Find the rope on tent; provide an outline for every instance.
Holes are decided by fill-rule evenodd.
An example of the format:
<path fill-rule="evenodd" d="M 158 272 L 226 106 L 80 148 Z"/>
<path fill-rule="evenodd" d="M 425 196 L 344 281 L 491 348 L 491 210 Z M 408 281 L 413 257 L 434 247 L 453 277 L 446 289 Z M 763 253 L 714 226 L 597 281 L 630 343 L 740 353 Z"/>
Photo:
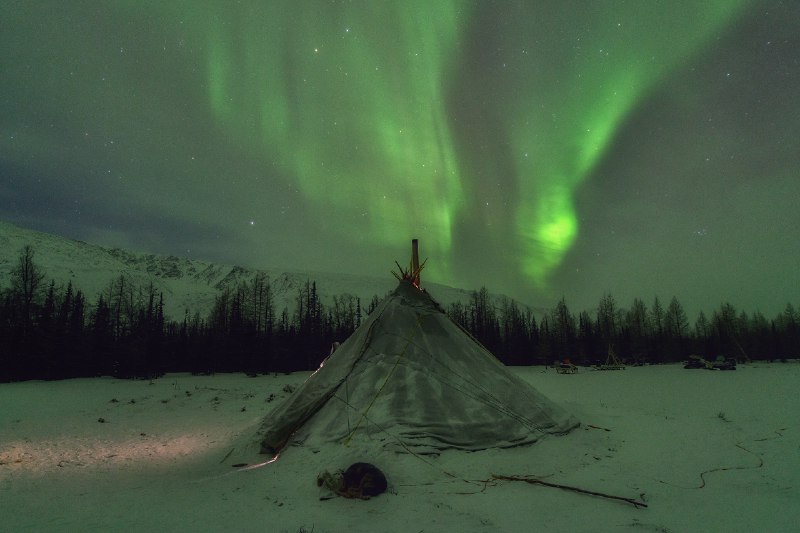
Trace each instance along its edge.
<path fill-rule="evenodd" d="M 345 399 L 346 399 L 345 403 L 349 406 L 349 376 L 350 375 L 346 376 L 344 381 L 345 389 Z M 350 419 L 350 415 L 348 410 L 347 412 L 347 422 L 348 434 L 349 434 L 351 430 Z M 334 397 L 336 397 L 335 394 Z"/>
<path fill-rule="evenodd" d="M 491 391 L 480 383 L 466 377 L 443 363 L 423 346 L 415 342 L 416 333 L 422 329 L 422 323 L 427 314 L 417 314 L 416 326 L 409 336 L 399 335 L 385 329 L 382 319 L 384 307 L 375 321 L 371 324 L 360 352 L 350 369 L 352 370 L 368 351 L 374 332 L 375 328 L 381 328 L 388 334 L 397 336 L 405 340 L 405 344 L 402 350 L 398 355 L 392 367 L 377 392 L 359 418 L 355 426 L 351 428 L 349 410 L 348 411 L 348 435 L 342 442 L 347 447 L 365 418 L 369 421 L 367 414 L 383 391 L 389 380 L 402 360 L 409 361 L 405 356 L 410 346 L 414 345 L 429 356 L 432 363 L 447 371 L 447 375 L 434 371 L 431 367 L 427 367 L 427 372 L 437 376 L 442 384 L 450 387 L 464 395 L 481 403 L 501 414 L 514 420 L 530 429 L 539 433 L 546 433 L 546 424 L 537 423 L 531 418 L 514 410 L 506 404 Z M 472 335 L 457 322 L 449 320 L 469 337 L 488 359 L 496 360 L 494 356 Z M 345 403 L 351 409 L 356 410 L 349 402 L 348 372 L 344 378 L 346 399 Z"/>
<path fill-rule="evenodd" d="M 467 397 L 471 398 L 535 431 L 542 433 L 546 432 L 542 425 L 508 407 L 490 391 L 483 387 L 479 383 L 466 378 L 434 358 L 430 359 L 447 370 L 449 375 L 459 377 L 461 384 L 440 373 L 436 372 L 428 366 L 427 371 L 431 374 L 436 375 L 441 383 L 452 388 Z M 405 338 L 406 343 L 383 383 L 362 414 L 355 428 L 350 428 L 348 415 L 348 435 L 342 443 L 347 446 L 364 419 L 374 424 L 366 415 L 370 410 L 377 398 L 381 394 L 397 366 L 404 360 L 407 365 L 410 361 L 404 357 L 408 349 L 414 342 L 415 332 Z M 395 440 L 406 450 L 413 454 L 403 442 L 396 436 L 389 434 Z M 355 411 L 355 407 L 349 404 L 349 395 L 346 400 L 336 397 L 351 409 Z M 417 323 L 421 326 L 423 316 L 417 316 Z M 416 346 L 429 355 L 432 355 L 421 346 Z"/>
<path fill-rule="evenodd" d="M 381 321 L 381 319 L 386 308 L 386 305 L 384 305 L 377 316 L 368 329 L 363 343 L 360 349 L 358 356 L 351 366 L 349 371 L 345 375 L 343 379 L 345 387 L 345 392 L 347 400 L 346 404 L 349 405 L 349 377 L 355 366 L 359 363 L 366 353 L 371 343 L 373 332 L 376 327 Z M 348 412 L 347 421 L 349 434 L 348 441 L 351 435 L 349 410 Z M 336 397 L 335 392 L 341 384 L 341 381 L 334 389 L 333 397 Z M 353 434 L 357 428 L 357 427 L 352 430 Z"/>
<path fill-rule="evenodd" d="M 426 367 L 426 372 L 437 376 L 441 383 L 450 387 L 464 395 L 481 403 L 503 415 L 515 420 L 533 431 L 541 433 L 547 433 L 542 424 L 538 424 L 532 419 L 514 410 L 508 406 L 490 390 L 483 386 L 480 382 L 469 379 L 431 354 L 425 347 L 415 342 L 416 329 L 409 337 L 397 335 L 406 340 L 406 344 L 392 369 L 391 373 L 400 362 L 401 358 L 412 344 L 429 356 L 429 361 L 445 370 L 446 374 L 435 372 L 432 367 Z M 475 342 L 476 346 L 483 351 L 487 358 L 496 360 L 494 356 L 476 339 L 466 330 L 456 322 L 450 321 L 455 325 L 471 339 Z M 346 440 L 348 443 L 355 430 L 350 431 L 348 415 L 348 428 L 349 436 Z M 417 323 L 421 326 L 424 315 L 417 315 Z M 373 402 L 384 388 L 382 386 L 377 395 L 373 398 Z M 371 325 L 376 328 L 378 320 Z M 386 334 L 395 335 L 387 329 Z M 383 385 L 385 385 L 389 378 L 388 375 Z M 461 383 L 451 378 L 456 377 Z M 370 343 L 366 341 L 364 348 Z M 372 407 L 372 401 L 367 409 Z"/>
<path fill-rule="evenodd" d="M 377 428 L 378 432 L 385 434 L 394 441 L 410 455 L 443 474 L 455 480 L 462 481 L 468 484 L 484 484 L 484 481 L 470 481 L 461 476 L 454 474 L 429 460 L 422 455 L 418 453 L 409 446 L 399 437 L 383 427 L 367 416 L 366 410 L 361 417 Z M 354 410 L 357 408 L 341 398 L 335 397 L 338 400 L 344 403 L 346 407 Z M 348 438 L 352 437 L 351 434 Z"/>
<path fill-rule="evenodd" d="M 434 371 L 431 367 L 427 367 L 426 371 L 437 376 L 442 384 L 449 386 L 466 396 L 473 399 L 518 422 L 540 433 L 547 431 L 531 419 L 515 411 L 509 407 L 490 390 L 485 387 L 479 382 L 467 378 L 451 367 L 446 365 L 423 347 L 417 344 L 416 347 L 430 356 L 430 362 L 439 366 L 446 370 L 446 375 Z M 476 343 L 482 349 L 494 360 L 494 356 L 481 344 L 470 336 Z M 447 377 L 454 376 L 460 379 L 466 387 Z"/>
<path fill-rule="evenodd" d="M 417 315 L 417 324 L 419 327 L 413 330 L 401 352 L 398 354 L 394 364 L 390 370 L 381 386 L 360 417 L 354 428 L 350 432 L 343 442 L 344 446 L 348 446 L 350 441 L 358 429 L 368 413 L 383 390 L 397 367 L 401 359 L 404 358 L 406 351 L 411 344 L 418 330 L 421 329 L 422 317 L 421 315 Z"/>
<path fill-rule="evenodd" d="M 451 387 L 464 395 L 473 399 L 535 430 L 542 432 L 545 431 L 531 419 L 517 412 L 508 406 L 489 389 L 483 386 L 480 382 L 471 380 L 467 378 L 451 367 L 445 365 L 441 361 L 435 360 L 435 363 L 441 366 L 447 371 L 446 375 L 437 373 L 431 370 L 428 370 L 440 378 L 440 382 Z M 462 383 L 460 384 L 453 380 L 448 378 L 448 376 L 454 376 L 460 379 Z M 466 389 L 462 384 L 467 385 Z"/>
<path fill-rule="evenodd" d="M 431 357 L 431 361 L 441 366 L 448 371 L 448 375 L 453 375 L 457 377 L 471 389 L 465 389 L 458 386 L 443 375 L 439 374 L 441 382 L 452 387 L 463 394 L 482 403 L 488 407 L 493 408 L 497 411 L 540 433 L 546 432 L 542 427 L 531 419 L 509 408 L 488 389 L 482 386 L 480 382 L 476 382 L 466 378 L 451 367 L 447 366 L 422 347 L 423 346 L 416 346 Z M 450 323 L 454 325 L 469 338 L 470 338 L 489 360 L 497 361 L 496 357 L 475 337 L 465 328 L 457 322 L 447 317 Z M 481 397 L 473 393 L 472 390 L 476 390 L 482 393 L 486 397 Z M 446 315 L 443 310 L 439 308 L 438 311 Z M 493 401 L 485 401 L 490 398 Z"/>
<path fill-rule="evenodd" d="M 347 383 L 348 377 L 352 371 L 366 353 L 371 341 L 374 329 L 380 320 L 386 308 L 385 304 L 369 327 L 366 332 L 364 341 L 357 356 L 344 376 L 341 380 L 330 388 L 319 401 L 315 403 L 314 408 L 306 411 L 303 415 L 296 420 L 288 430 L 285 437 L 276 445 L 278 449 L 282 449 L 293 437 L 299 430 L 315 413 L 318 407 L 325 404 L 331 397 L 335 397 L 337 391 L 342 384 Z M 348 417 L 348 427 L 349 425 L 349 415 Z"/>

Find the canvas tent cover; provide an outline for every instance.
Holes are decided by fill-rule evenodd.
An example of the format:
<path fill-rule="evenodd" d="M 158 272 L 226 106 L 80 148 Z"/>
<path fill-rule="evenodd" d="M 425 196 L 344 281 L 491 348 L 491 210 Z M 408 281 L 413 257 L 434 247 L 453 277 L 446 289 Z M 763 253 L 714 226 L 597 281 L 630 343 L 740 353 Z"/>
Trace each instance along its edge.
<path fill-rule="evenodd" d="M 477 450 L 494 447 L 508 447 L 534 442 L 546 434 L 564 434 L 578 425 L 577 420 L 513 374 L 480 344 L 449 318 L 428 294 L 407 281 L 402 282 L 349 338 L 288 398 L 267 416 L 260 430 L 262 452 L 273 454 L 289 443 L 301 443 L 313 447 L 332 442 L 348 443 L 354 438 L 371 441 L 386 447 Z"/>

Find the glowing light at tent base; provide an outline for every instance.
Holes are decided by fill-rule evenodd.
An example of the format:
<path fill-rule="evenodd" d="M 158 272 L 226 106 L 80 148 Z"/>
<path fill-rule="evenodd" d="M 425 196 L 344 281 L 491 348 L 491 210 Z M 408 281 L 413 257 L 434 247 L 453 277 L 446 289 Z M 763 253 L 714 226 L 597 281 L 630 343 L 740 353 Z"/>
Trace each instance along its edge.
<path fill-rule="evenodd" d="M 179 458 L 195 456 L 209 449 L 208 436 L 201 434 L 190 434 L 164 438 L 143 437 L 139 439 L 115 440 L 102 440 L 90 438 L 73 438 L 21 441 L 15 441 L 4 444 L 4 448 L 0 454 L 0 464 L 5 468 L 33 474 L 46 474 L 65 466 L 89 467 L 96 468 L 105 467 L 118 468 L 135 463 L 142 462 L 152 465 L 168 464 Z"/>
<path fill-rule="evenodd" d="M 260 463 L 245 466 L 239 469 L 239 471 L 246 471 L 261 468 L 268 465 L 276 462 L 280 458 L 280 453 L 276 453 L 271 459 Z"/>

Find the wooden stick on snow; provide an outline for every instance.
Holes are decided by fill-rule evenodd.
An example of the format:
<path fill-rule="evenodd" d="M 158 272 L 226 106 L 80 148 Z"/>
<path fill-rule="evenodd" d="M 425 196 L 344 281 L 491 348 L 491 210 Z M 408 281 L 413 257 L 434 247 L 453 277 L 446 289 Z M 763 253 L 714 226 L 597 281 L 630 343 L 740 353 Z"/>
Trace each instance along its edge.
<path fill-rule="evenodd" d="M 510 476 L 498 475 L 492 474 L 492 478 L 500 480 L 519 481 L 523 481 L 530 484 L 535 484 L 567 490 L 580 493 L 612 499 L 623 501 L 631 504 L 638 508 L 641 507 L 648 508 L 647 504 L 641 501 L 636 500 L 632 498 L 621 497 L 570 486 L 547 482 L 540 479 L 527 477 Z"/>

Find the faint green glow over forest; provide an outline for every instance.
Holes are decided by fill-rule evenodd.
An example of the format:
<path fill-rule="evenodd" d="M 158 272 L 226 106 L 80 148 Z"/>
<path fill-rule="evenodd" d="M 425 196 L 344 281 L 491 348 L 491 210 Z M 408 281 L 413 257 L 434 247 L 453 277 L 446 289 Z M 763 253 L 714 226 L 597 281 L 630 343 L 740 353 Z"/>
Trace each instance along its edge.
<path fill-rule="evenodd" d="M 789 200 L 800 194 L 800 121 L 790 104 L 800 89 L 797 39 L 800 4 L 775 0 L 581 1 L 328 1 L 118 0 L 100 3 L 17 2 L 3 14 L 0 116 L 0 212 L 8 221 L 103 244 L 254 266 L 386 275 L 396 259 L 404 261 L 409 239 L 420 238 L 428 279 L 463 287 L 487 287 L 529 300 L 567 298 L 587 306 L 609 290 L 623 301 L 659 292 L 665 300 L 676 294 L 692 309 L 739 292 L 749 302 L 784 301 L 798 284 L 792 238 L 800 216 Z"/>

